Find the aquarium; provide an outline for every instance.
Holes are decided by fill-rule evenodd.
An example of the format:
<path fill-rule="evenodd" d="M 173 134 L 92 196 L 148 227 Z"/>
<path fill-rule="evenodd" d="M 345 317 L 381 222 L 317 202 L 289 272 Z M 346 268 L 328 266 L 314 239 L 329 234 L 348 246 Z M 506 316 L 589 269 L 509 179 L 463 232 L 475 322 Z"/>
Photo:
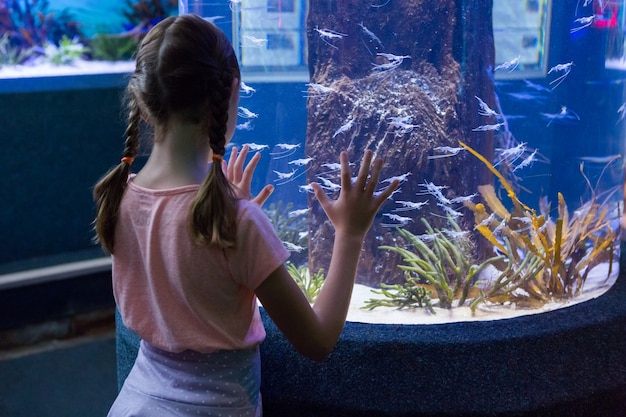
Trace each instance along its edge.
<path fill-rule="evenodd" d="M 7 0 L 0 3 L 0 92 L 12 92 L 69 89 L 118 86 L 123 84 L 125 75 L 132 71 L 134 67 L 132 56 L 143 35 L 155 24 L 163 18 L 178 12 L 177 2 L 173 0 Z"/>
<path fill-rule="evenodd" d="M 356 3 L 321 0 L 237 0 L 217 10 L 212 2 L 181 1 L 180 12 L 197 13 L 217 23 L 231 36 L 240 59 L 243 74 L 238 129 L 232 144 L 247 145 L 264 156 L 255 187 L 271 182 L 277 189 L 264 208 L 291 254 L 289 270 L 313 300 L 329 264 L 334 231 L 308 185 L 315 180 L 332 196 L 339 194 L 338 153 L 344 149 L 356 163 L 369 148 L 385 161 L 381 185 L 400 178 L 401 187 L 383 206 L 364 244 L 349 321 L 422 323 L 493 319 L 553 310 L 600 296 L 617 280 L 624 179 L 624 119 L 626 115 L 623 1 L 496 0 L 492 2 L 448 1 L 439 2 L 378 0 Z"/>

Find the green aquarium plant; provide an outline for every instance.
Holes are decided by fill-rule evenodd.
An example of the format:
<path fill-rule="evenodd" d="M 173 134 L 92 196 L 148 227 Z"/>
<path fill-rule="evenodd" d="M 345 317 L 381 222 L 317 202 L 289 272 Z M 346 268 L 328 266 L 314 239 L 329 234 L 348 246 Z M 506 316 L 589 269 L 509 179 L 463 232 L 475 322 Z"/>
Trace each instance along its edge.
<path fill-rule="evenodd" d="M 69 65 L 89 52 L 89 48 L 84 45 L 76 38 L 71 39 L 64 36 L 60 41 L 58 46 L 51 43 L 46 45 L 44 51 L 44 60 L 55 65 Z"/>
<path fill-rule="evenodd" d="M 138 46 L 138 42 L 135 38 L 101 33 L 96 35 L 96 37 L 91 40 L 91 49 L 93 59 L 107 61 L 120 61 L 131 60 Z"/>
<path fill-rule="evenodd" d="M 324 271 L 321 268 L 317 273 L 311 274 L 307 266 L 303 266 L 297 267 L 293 262 L 287 262 L 286 264 L 288 272 L 298 285 L 303 292 L 309 302 L 310 303 L 314 303 L 321 289 L 325 279 Z"/>
<path fill-rule="evenodd" d="M 432 314 L 436 314 L 431 302 L 431 291 L 426 289 L 426 287 L 418 282 L 418 279 L 412 277 L 409 272 L 405 273 L 406 280 L 404 284 L 393 284 L 393 285 L 382 283 L 380 285 L 380 289 L 372 289 L 371 292 L 384 298 L 372 298 L 366 301 L 363 308 L 370 310 L 379 307 L 397 307 L 397 309 L 410 308 L 423 308 Z"/>
<path fill-rule="evenodd" d="M 308 209 L 294 210 L 293 203 L 289 202 L 285 204 L 281 199 L 278 202 L 270 204 L 268 208 L 263 209 L 265 213 L 274 227 L 278 236 L 286 247 L 291 253 L 291 261 L 296 264 L 301 264 L 305 263 L 308 255 L 307 251 L 308 243 L 308 232 L 302 232 L 308 230 Z"/>
<path fill-rule="evenodd" d="M 613 225 L 617 220 L 609 215 L 609 205 L 601 200 L 580 168 L 591 191 L 591 198 L 570 216 L 563 194 L 558 194 L 557 218 L 553 221 L 549 214 L 551 210 L 546 198 L 541 198 L 539 212 L 520 201 L 512 185 L 485 157 L 461 141 L 461 146 L 485 164 L 501 183 L 512 204 L 512 209 L 507 209 L 491 184 L 479 186 L 478 191 L 484 203 L 463 202 L 474 214 L 475 230 L 490 243 L 497 254 L 479 263 L 475 259 L 474 248 L 468 232 L 463 232 L 453 218 L 448 217 L 449 229 L 434 229 L 422 218 L 427 234 L 418 237 L 404 228 L 397 231 L 407 244 L 403 246 L 381 246 L 382 249 L 400 253 L 403 263 L 397 267 L 405 271 L 406 282 L 402 285 L 381 285 L 381 289 L 372 291 L 386 298 L 369 300 L 365 307 L 372 309 L 380 306 L 421 307 L 431 308 L 424 297 L 428 294 L 428 302 L 443 309 L 467 304 L 473 312 L 480 303 L 488 301 L 496 303 L 513 302 L 523 307 L 538 307 L 549 301 L 565 300 L 579 295 L 591 270 L 601 263 L 608 263 L 610 276 L 618 239 L 618 229 Z"/>
<path fill-rule="evenodd" d="M 434 229 L 425 218 L 421 218 L 427 233 L 421 236 L 416 236 L 409 231 L 401 228 L 396 230 L 407 243 L 407 247 L 392 246 L 381 246 L 380 249 L 387 250 L 398 253 L 402 258 L 403 263 L 397 267 L 405 272 L 409 289 L 419 284 L 436 295 L 438 307 L 447 309 L 464 304 L 470 294 L 470 290 L 475 283 L 480 272 L 489 265 L 505 258 L 500 256 L 490 258 L 477 265 L 473 262 L 474 254 L 474 246 L 469 233 L 461 230 L 457 222 L 452 217 L 448 216 L 449 229 Z"/>
<path fill-rule="evenodd" d="M 33 52 L 33 48 L 19 48 L 11 44 L 11 41 L 8 33 L 4 33 L 0 38 L 0 67 L 7 65 L 17 65 L 21 64 L 27 60 L 32 56 Z"/>

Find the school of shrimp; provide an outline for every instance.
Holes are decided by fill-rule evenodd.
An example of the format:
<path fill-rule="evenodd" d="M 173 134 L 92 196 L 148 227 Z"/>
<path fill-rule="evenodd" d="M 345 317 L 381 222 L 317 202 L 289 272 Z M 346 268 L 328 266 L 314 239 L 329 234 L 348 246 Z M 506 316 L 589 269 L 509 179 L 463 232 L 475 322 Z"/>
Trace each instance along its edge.
<path fill-rule="evenodd" d="M 401 192 L 402 186 L 413 173 L 408 172 L 381 178 L 380 188 L 396 180 L 400 182 L 400 186 L 389 199 L 393 202 L 393 207 L 381 215 L 381 227 L 403 227 L 415 222 L 424 209 L 435 215 L 456 218 L 463 216 L 463 203 L 475 199 L 476 194 L 452 197 L 447 185 L 437 184 L 425 180 L 413 194 L 415 198 L 410 200 L 395 200 L 395 195 Z M 275 143 L 271 149 L 268 144 L 244 143 L 252 152 L 268 152 L 272 162 L 289 169 L 272 169 L 274 184 L 279 187 L 297 181 L 299 191 L 305 193 L 312 192 L 312 187 L 305 183 L 305 176 L 315 162 L 320 171 L 315 176 L 319 185 L 329 193 L 337 193 L 342 189 L 339 182 L 340 165 L 334 161 L 316 161 L 314 156 L 302 155 L 301 141 Z M 503 113 L 496 96 L 495 104 L 489 105 L 487 99 L 475 96 L 478 109 L 477 113 L 484 122 L 472 128 L 473 132 L 493 131 L 500 134 L 499 146 L 495 149 L 494 166 L 504 166 L 511 173 L 530 167 L 537 161 L 549 162 L 540 156 L 539 150 L 528 147 L 526 142 L 518 142 L 508 128 L 508 118 L 527 116 L 508 116 Z M 372 75 L 385 74 L 398 69 L 411 56 L 384 52 L 384 44 L 375 33 L 360 22 L 359 26 L 362 45 L 372 57 Z M 548 87 L 525 80 L 525 88 L 522 92 L 508 93 L 515 100 L 541 103 L 557 88 L 567 81 L 569 74 L 575 70 L 575 63 L 571 61 L 557 64 L 547 70 Z M 547 128 L 556 123 L 575 123 L 580 121 L 579 115 L 566 104 L 558 110 L 539 112 L 538 116 L 545 120 Z M 389 128 L 387 133 L 400 136 L 409 134 L 418 126 L 412 123 L 413 115 L 405 113 L 387 117 Z M 319 40 L 328 48 L 340 49 L 342 39 L 348 36 L 345 31 L 316 27 L 312 30 L 319 36 Z M 343 94 L 332 87 L 308 82 L 304 87 L 305 98 L 313 100 L 332 94 Z M 337 140 L 337 137 L 350 136 L 349 149 L 355 138 L 353 134 L 358 123 L 357 117 L 349 116 L 341 126 L 337 128 L 329 140 Z M 238 115 L 242 121 L 236 128 L 241 131 L 253 131 L 255 122 L 261 115 L 241 106 Z M 439 146 L 432 149 L 428 158 L 434 160 L 453 157 L 465 151 L 462 147 Z M 493 68 L 493 72 L 503 71 L 510 72 L 516 71 L 520 65 L 520 55 Z M 582 30 L 593 23 L 594 16 L 576 18 L 573 24 L 572 33 Z M 253 96 L 257 89 L 241 82 L 241 98 Z M 617 124 L 626 117 L 626 101 L 616 111 Z M 308 209 L 290 211 L 290 216 L 306 215 Z M 262 40 L 245 38 L 247 44 L 262 45 Z M 464 238 L 467 232 L 457 233 L 449 232 L 452 238 Z M 388 2 L 369 6 L 381 8 L 387 6 Z M 302 247 L 287 247 L 293 251 L 302 251 Z M 588 0 L 581 7 L 589 7 L 592 1 Z M 422 236 L 425 241 L 430 236 Z"/>

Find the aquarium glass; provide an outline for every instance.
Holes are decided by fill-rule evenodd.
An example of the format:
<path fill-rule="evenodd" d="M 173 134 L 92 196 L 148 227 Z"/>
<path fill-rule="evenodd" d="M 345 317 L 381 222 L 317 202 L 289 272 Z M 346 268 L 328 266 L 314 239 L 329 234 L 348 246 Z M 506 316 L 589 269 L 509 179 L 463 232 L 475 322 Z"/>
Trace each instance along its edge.
<path fill-rule="evenodd" d="M 126 74 L 132 71 L 134 66 L 132 56 L 140 40 L 151 27 L 165 17 L 178 13 L 177 0 L 11 0 L 0 2 L 0 92 L 74 88 L 105 87 L 122 84 L 123 78 L 115 74 Z"/>
<path fill-rule="evenodd" d="M 385 161 L 380 187 L 398 178 L 401 188 L 384 204 L 364 242 L 357 279 L 361 310 L 400 309 L 427 316 L 450 316 L 451 311 L 465 309 L 474 317 L 502 309 L 530 312 L 543 311 L 601 295 L 617 278 L 623 194 L 624 119 L 626 115 L 624 43 L 625 7 L 623 0 L 571 0 L 417 1 L 375 0 L 364 2 L 316 0 L 240 0 L 225 3 L 180 1 L 181 13 L 197 13 L 215 22 L 231 37 L 243 70 L 238 129 L 232 145 L 247 145 L 264 156 L 254 184 L 257 189 L 270 182 L 277 189 L 264 207 L 291 255 L 290 272 L 312 299 L 323 278 L 332 254 L 333 229 L 308 185 L 315 180 L 334 198 L 339 194 L 338 153 L 345 150 L 356 164 L 369 148 Z"/>

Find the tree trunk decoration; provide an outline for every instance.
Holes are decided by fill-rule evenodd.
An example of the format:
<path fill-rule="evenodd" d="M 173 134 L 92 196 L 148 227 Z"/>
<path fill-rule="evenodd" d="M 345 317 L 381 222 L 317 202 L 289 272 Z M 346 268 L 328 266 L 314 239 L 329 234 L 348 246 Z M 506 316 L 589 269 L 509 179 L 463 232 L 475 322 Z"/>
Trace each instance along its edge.
<path fill-rule="evenodd" d="M 475 193 L 477 185 L 490 182 L 490 176 L 472 157 L 462 152 L 453 157 L 431 158 L 446 152 L 444 147 L 457 148 L 461 139 L 490 158 L 493 153 L 493 132 L 472 132 L 473 128 L 485 123 L 478 114 L 477 95 L 493 107 L 493 85 L 491 74 L 494 56 L 491 21 L 491 0 L 479 0 L 465 3 L 461 0 L 441 0 L 436 2 L 421 0 L 374 0 L 366 2 L 353 0 L 310 0 L 307 22 L 310 80 L 307 106 L 308 118 L 305 153 L 312 158 L 307 175 L 308 182 L 316 181 L 337 197 L 338 172 L 332 164 L 337 164 L 339 151 L 347 150 L 351 161 L 358 165 L 366 149 L 371 149 L 386 161 L 381 180 L 401 176 L 403 180 L 399 191 L 384 204 L 364 242 L 358 273 L 357 282 L 372 286 L 382 283 L 400 283 L 404 281 L 403 272 L 396 267 L 402 261 L 392 252 L 379 250 L 378 246 L 400 244 L 394 225 L 402 225 L 415 234 L 423 232 L 422 216 L 434 227 L 444 227 L 447 223 L 444 209 L 433 196 L 426 192 L 426 183 L 447 187 L 440 190 L 449 199 Z M 309 269 L 314 272 L 321 268 L 327 271 L 331 255 L 334 230 L 318 202 L 309 194 Z M 398 201 L 427 202 L 419 211 L 394 212 L 401 205 Z M 473 221 L 466 212 L 457 220 L 466 229 L 473 230 Z M 412 218 L 401 220 L 393 215 Z"/>

